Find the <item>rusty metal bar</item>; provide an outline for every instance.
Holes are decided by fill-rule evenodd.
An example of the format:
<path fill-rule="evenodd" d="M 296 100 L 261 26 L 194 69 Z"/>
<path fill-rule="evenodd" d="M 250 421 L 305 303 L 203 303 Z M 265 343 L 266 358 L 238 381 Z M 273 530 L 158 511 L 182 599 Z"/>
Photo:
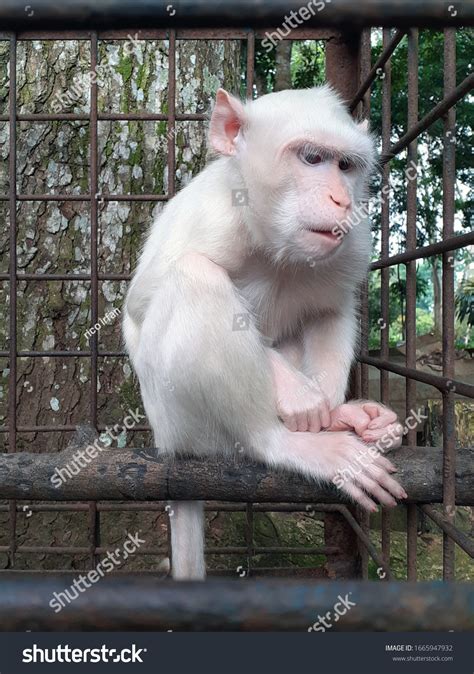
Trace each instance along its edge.
<path fill-rule="evenodd" d="M 99 292 L 98 285 L 98 151 L 98 122 L 97 118 L 98 106 L 98 93 L 97 82 L 95 78 L 91 78 L 90 91 L 90 190 L 90 223 L 91 275 L 90 287 L 91 301 L 91 324 L 95 325 L 99 320 L 98 297 Z M 90 400 L 90 422 L 93 428 L 97 428 L 98 418 L 98 396 L 97 392 L 98 374 L 98 334 L 96 330 L 89 339 L 91 350 L 91 377 Z M 90 501 L 89 506 L 89 522 L 88 533 L 90 552 L 90 567 L 92 568 L 96 565 L 98 558 L 93 551 L 99 546 L 100 516 L 97 511 L 95 501 Z M 91 58 L 91 71 L 96 73 L 98 61 L 98 42 L 97 35 L 94 31 L 91 36 L 90 46 Z"/>
<path fill-rule="evenodd" d="M 381 313 L 378 322 L 380 330 L 380 356 L 383 361 L 389 359 L 390 313 L 389 291 L 390 287 L 390 268 L 384 267 L 381 271 Z M 381 189 L 384 196 L 381 205 L 381 258 L 388 258 L 390 247 L 390 163 L 385 163 L 382 168 L 382 176 Z M 386 152 L 390 145 L 392 120 L 391 109 L 391 96 L 392 92 L 391 79 L 391 63 L 388 59 L 383 68 L 382 93 L 382 153 Z M 383 558 L 386 564 L 390 564 L 390 526 L 391 514 L 387 508 L 382 508 L 381 521 L 381 538 Z M 389 372 L 381 368 L 380 373 L 380 399 L 382 403 L 388 404 L 390 395 L 389 380 Z M 392 35 L 390 29 L 383 28 L 383 51 L 388 52 L 392 46 Z"/>
<path fill-rule="evenodd" d="M 342 95 L 348 101 L 354 96 L 359 76 L 359 63 L 361 42 L 359 33 L 353 30 L 349 33 L 334 35 L 325 42 L 325 64 L 326 78 Z M 327 557 L 325 568 L 330 578 L 347 578 L 360 577 L 362 568 L 362 561 L 359 555 L 359 548 L 355 531 L 348 523 L 346 518 L 336 511 L 326 513 L 324 520 L 324 539 L 326 544 L 339 548 L 338 553 Z"/>
<path fill-rule="evenodd" d="M 405 365 L 409 368 L 416 368 L 416 261 L 408 261 L 406 265 L 406 286 L 405 331 L 406 354 Z M 407 190 L 406 247 L 407 253 L 416 250 L 417 189 L 418 150 L 416 138 L 408 147 L 407 158 L 407 166 L 416 168 L 415 174 L 412 179 L 407 180 Z M 408 36 L 408 49 L 407 62 L 408 80 L 408 97 L 407 128 L 413 127 L 418 122 L 418 29 L 410 29 Z M 417 574 L 417 510 L 415 505 L 409 504 L 407 508 L 407 580 L 416 580 Z M 411 415 L 416 406 L 416 381 L 406 377 L 406 418 Z M 416 429 L 409 429 L 406 438 L 408 445 L 417 445 L 417 434 Z"/>
<path fill-rule="evenodd" d="M 308 555 L 332 555 L 338 553 L 338 548 L 331 546 L 308 547 L 294 546 L 260 546 L 255 548 L 253 554 L 285 554 Z M 16 548 L 16 554 L 53 554 L 86 555 L 91 553 L 91 548 L 88 546 L 43 546 L 21 545 Z M 205 553 L 209 555 L 246 555 L 248 551 L 247 546 L 211 546 L 205 548 Z M 158 546 L 148 548 L 141 546 L 139 550 L 139 555 L 152 556 L 166 555 L 168 551 L 168 547 Z M 93 549 L 97 565 L 100 555 L 106 555 L 108 551 L 114 551 L 116 547 L 106 547 L 100 546 Z M 8 552 L 10 546 L 0 546 L 0 552 Z M 0 570 L 0 581 L 4 574 Z"/>
<path fill-rule="evenodd" d="M 169 115 L 162 113 L 156 113 L 143 111 L 136 113 L 131 112 L 123 113 L 118 113 L 98 112 L 97 117 L 98 121 L 169 121 Z M 20 113 L 16 113 L 16 121 L 23 121 L 40 122 L 49 121 L 90 121 L 90 114 L 86 113 L 59 113 L 55 114 L 45 113 L 30 113 L 26 114 Z M 183 113 L 181 114 L 176 114 L 176 120 L 181 121 L 207 121 L 207 115 L 199 113 Z M 8 115 L 0 115 L 0 122 L 4 121 L 8 121 Z"/>
<path fill-rule="evenodd" d="M 419 506 L 422 511 L 439 526 L 445 535 L 447 536 L 460 546 L 471 558 L 474 558 L 474 541 L 452 524 L 451 517 L 447 518 L 438 512 L 430 505 Z"/>
<path fill-rule="evenodd" d="M 341 492 L 332 486 L 319 484 L 292 473 L 273 472 L 259 464 L 235 461 L 222 462 L 210 459 L 165 460 L 146 450 L 111 449 L 102 451 L 91 458 L 85 447 L 80 450 L 70 449 L 54 454 L 36 454 L 24 453 L 0 455 L 0 497 L 27 500 L 81 501 L 86 500 L 144 501 L 155 500 L 210 500 L 240 502 L 281 502 L 333 504 L 346 501 Z M 391 452 L 391 459 L 398 468 L 398 478 L 408 493 L 408 502 L 435 503 L 442 501 L 442 449 L 438 447 L 413 447 L 403 446 Z M 461 505 L 472 505 L 473 497 L 472 449 L 462 448 L 458 450 L 456 474 L 457 502 Z M 69 466 L 80 466 L 76 475 Z M 52 483 L 53 475 L 60 476 Z"/>
<path fill-rule="evenodd" d="M 8 101 L 9 117 L 9 200 L 10 220 L 9 243 L 9 365 L 10 369 L 8 383 L 8 452 L 16 453 L 17 425 L 17 287 L 16 282 L 17 260 L 17 214 L 16 205 L 17 183 L 17 131 L 15 117 L 17 101 L 17 80 L 16 76 L 17 60 L 17 43 L 15 35 L 10 35 L 9 97 Z M 16 504 L 13 500 L 9 505 L 9 564 L 13 568 L 15 559 L 17 514 Z"/>
<path fill-rule="evenodd" d="M 446 252 L 451 252 L 455 250 L 469 246 L 474 244 L 474 232 L 466 233 L 448 237 L 442 241 L 415 249 L 412 251 L 407 251 L 373 262 L 370 267 L 371 270 L 381 269 L 387 266 L 392 266 L 428 257 Z"/>
<path fill-rule="evenodd" d="M 280 27 L 292 10 L 297 15 L 301 10 L 301 3 L 297 0 L 229 0 L 224 3 L 212 1 L 180 0 L 173 15 L 167 10 L 169 3 L 165 0 L 150 2 L 146 0 L 109 0 L 106 6 L 93 0 L 80 0 L 64 5 L 59 12 L 55 0 L 36 0 L 34 15 L 28 18 L 30 31 L 42 29 L 52 30 L 65 29 L 128 29 L 134 22 L 149 29 L 158 29 L 169 26 L 198 28 L 219 26 L 240 27 L 273 25 Z M 431 0 L 416 3 L 409 0 L 360 0 L 356 3 L 351 0 L 338 0 L 338 3 L 325 3 L 321 12 L 314 6 L 310 17 L 304 18 L 307 27 L 329 26 L 359 29 L 365 26 L 418 26 L 433 27 L 474 25 L 474 8 L 471 2 L 455 3 L 456 13 L 449 12 L 447 3 Z M 0 25 L 6 29 L 25 29 L 25 6 L 18 0 L 3 0 L 0 9 Z"/>
<path fill-rule="evenodd" d="M 247 49 L 246 77 L 246 96 L 249 100 L 253 98 L 254 75 L 255 63 L 255 31 L 250 31 L 248 35 L 246 43 Z"/>
<path fill-rule="evenodd" d="M 361 333 L 360 342 L 360 347 L 362 355 L 368 355 L 369 327 L 368 282 L 368 277 L 363 283 L 360 292 L 360 329 Z M 360 60 L 359 86 L 360 88 L 360 82 L 366 79 L 371 67 L 371 28 L 364 30 L 361 35 Z M 357 396 L 364 399 L 369 399 L 369 375 L 368 366 L 364 363 L 358 362 L 357 367 L 360 374 L 360 390 Z M 359 508 L 357 518 L 359 522 L 364 536 L 369 540 L 370 530 L 370 515 L 364 510 Z M 368 548 L 364 545 L 359 545 L 359 552 L 361 560 L 361 576 L 363 580 L 368 580 Z M 370 119 L 370 85 L 361 102 L 362 113 L 361 118 Z M 359 536 L 357 540 L 362 540 Z"/>
<path fill-rule="evenodd" d="M 360 355 L 359 360 L 380 369 L 384 369 L 392 372 L 433 386 L 442 392 L 447 391 L 455 392 L 459 395 L 465 396 L 470 398 L 474 398 L 474 386 L 460 381 L 428 373 L 398 365 L 390 361 L 383 360 L 369 356 Z"/>
<path fill-rule="evenodd" d="M 384 47 L 382 52 L 372 68 L 370 70 L 365 76 L 363 81 L 349 105 L 349 109 L 352 113 L 359 103 L 370 89 L 371 86 L 380 72 L 384 70 L 384 67 L 387 63 L 398 45 L 406 34 L 407 30 L 397 30 L 394 35 Z"/>
<path fill-rule="evenodd" d="M 456 427 L 455 410 L 455 394 L 453 390 L 443 391 L 443 502 L 445 518 L 453 523 L 455 515 Z M 451 107 L 446 113 L 444 127 L 443 176 L 443 240 L 452 237 L 454 232 L 456 163 L 455 156 L 455 145 L 452 141 L 455 136 L 455 108 Z M 451 256 L 444 252 L 442 267 L 442 332 L 443 376 L 451 380 L 455 375 L 454 344 L 455 337 L 454 322 L 454 267 Z M 446 98 L 451 95 L 456 85 L 456 33 L 454 29 L 444 29 L 444 94 Z M 443 576 L 446 581 L 454 579 L 455 554 L 454 540 L 443 530 Z"/>
<path fill-rule="evenodd" d="M 445 97 L 421 120 L 412 128 L 384 154 L 381 156 L 380 161 L 383 164 L 389 161 L 407 147 L 412 141 L 423 133 L 429 126 L 442 117 L 462 98 L 474 88 L 474 73 L 467 76 L 458 86 L 451 89 L 449 94 L 445 93 Z"/>
<path fill-rule="evenodd" d="M 364 531 L 363 527 L 358 522 L 347 507 L 343 506 L 334 506 L 344 516 L 356 535 L 358 540 L 369 554 L 377 565 L 378 569 L 384 570 L 385 575 L 384 577 L 388 580 L 392 579 L 392 576 L 390 568 L 390 559 L 386 560 L 381 556 L 379 554 L 376 548 L 371 541 L 368 531 Z"/>
<path fill-rule="evenodd" d="M 93 197 L 93 195 L 87 193 L 70 195 L 68 194 L 25 194 L 16 196 L 18 201 L 79 201 L 90 202 Z M 96 196 L 97 200 L 108 201 L 167 201 L 168 195 L 144 194 L 103 194 Z M 7 201 L 9 196 L 0 194 L 0 201 Z"/>
<path fill-rule="evenodd" d="M 383 591 L 374 582 L 277 580 L 232 579 L 228 580 L 212 579 L 205 583 L 159 581 L 146 575 L 123 574 L 106 577 L 69 603 L 64 593 L 71 585 L 70 574 L 27 575 L 10 572 L 3 577 L 0 587 L 0 629 L 6 631 L 98 631 L 166 630 L 201 631 L 308 631 L 321 616 L 333 610 L 338 597 L 349 597 L 355 607 L 334 623 L 332 629 L 338 631 L 425 631 L 472 630 L 474 626 L 474 587 L 470 584 L 454 584 L 394 582 L 384 584 Z M 56 596 L 66 607 L 57 613 L 48 605 Z"/>

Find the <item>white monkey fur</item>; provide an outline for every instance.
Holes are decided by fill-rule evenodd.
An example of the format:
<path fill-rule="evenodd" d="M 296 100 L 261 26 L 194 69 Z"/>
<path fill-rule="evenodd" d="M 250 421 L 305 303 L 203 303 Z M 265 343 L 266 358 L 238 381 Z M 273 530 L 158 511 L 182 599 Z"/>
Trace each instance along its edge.
<path fill-rule="evenodd" d="M 366 195 L 367 181 L 374 162 L 373 141 L 364 124 L 353 121 L 338 95 L 328 86 L 273 93 L 243 104 L 220 89 L 211 122 L 210 143 L 219 156 L 170 201 L 153 224 L 128 293 L 123 321 L 126 345 L 140 382 L 143 401 L 160 454 L 191 453 L 199 455 L 235 453 L 241 447 L 246 455 L 274 467 L 297 471 L 318 480 L 332 480 L 337 471 L 349 466 L 358 452 L 367 453 L 368 445 L 353 431 L 322 431 L 344 401 L 349 371 L 354 355 L 357 328 L 356 292 L 367 271 L 371 246 L 370 225 L 365 218 L 335 242 L 329 232 L 353 213 Z M 203 510 L 200 502 L 172 503 L 172 569 L 175 579 L 202 579 L 205 575 L 203 547 Z M 341 489 L 366 509 L 375 510 L 373 496 L 388 506 L 407 495 L 389 474 L 394 469 L 385 458 L 374 456 L 356 480 L 348 480 Z M 334 158 L 308 165 L 307 143 L 334 151 Z M 338 162 L 343 153 L 361 159 L 348 169 Z M 385 420 L 368 426 L 384 430 L 396 419 L 391 412 Z M 378 429 L 367 436 L 373 440 L 382 433 Z"/>

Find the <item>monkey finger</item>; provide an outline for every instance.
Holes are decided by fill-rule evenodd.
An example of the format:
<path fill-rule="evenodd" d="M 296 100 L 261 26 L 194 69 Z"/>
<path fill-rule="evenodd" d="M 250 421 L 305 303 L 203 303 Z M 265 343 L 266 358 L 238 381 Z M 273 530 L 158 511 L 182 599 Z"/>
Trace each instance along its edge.
<path fill-rule="evenodd" d="M 315 433 L 319 433 L 322 429 L 320 414 L 318 410 L 314 409 L 308 413 L 308 418 L 309 422 L 308 429 L 311 432 Z"/>
<path fill-rule="evenodd" d="M 374 463 L 385 469 L 386 471 L 390 473 L 394 473 L 398 470 L 388 459 L 381 455 L 379 455 L 375 460 L 374 458 Z"/>
<path fill-rule="evenodd" d="M 321 428 L 326 429 L 331 426 L 331 417 L 329 405 L 328 401 L 324 401 L 320 409 L 320 414 Z"/>
<path fill-rule="evenodd" d="M 308 413 L 307 411 L 303 411 L 301 412 L 296 414 L 297 426 L 298 431 L 303 432 L 309 431 L 308 430 Z"/>
<path fill-rule="evenodd" d="M 348 404 L 344 404 L 339 406 L 331 411 L 331 421 L 328 430 L 333 431 L 355 430 L 359 436 L 363 432 L 371 419 L 367 414 L 363 412 L 360 406 Z"/>
<path fill-rule="evenodd" d="M 362 407 L 364 410 L 371 418 L 373 420 L 379 417 L 384 408 L 383 406 L 374 402 L 370 402 L 366 403 L 363 403 Z"/>
<path fill-rule="evenodd" d="M 377 466 L 373 465 L 366 468 L 365 472 L 368 474 L 392 494 L 399 499 L 404 499 L 408 497 L 407 493 L 400 484 L 383 469 Z"/>
<path fill-rule="evenodd" d="M 293 432 L 295 432 L 298 430 L 298 426 L 297 421 L 295 415 L 289 414 L 287 414 L 280 412 L 279 416 L 281 420 L 287 429 Z"/>
<path fill-rule="evenodd" d="M 378 429 L 383 428 L 387 426 L 396 422 L 397 421 L 397 417 L 396 413 L 389 410 L 384 410 L 384 412 L 379 416 L 371 421 L 368 426 L 369 429 Z"/>
<path fill-rule="evenodd" d="M 400 446 L 403 436 L 403 430 L 400 424 L 390 424 L 382 429 L 368 429 L 362 434 L 362 438 L 365 442 L 374 443 L 383 440 L 384 446 L 392 448 Z"/>
<path fill-rule="evenodd" d="M 373 513 L 378 511 L 378 508 L 375 502 L 366 495 L 364 491 L 354 484 L 347 481 L 342 488 L 352 499 L 360 505 L 366 510 Z"/>
<path fill-rule="evenodd" d="M 388 507 L 394 507 L 397 505 L 397 501 L 393 498 L 391 494 L 385 490 L 382 486 L 370 477 L 363 473 L 358 475 L 356 479 L 359 485 L 363 487 L 371 496 L 375 496 L 380 503 Z"/>
<path fill-rule="evenodd" d="M 371 420 L 371 418 L 361 407 L 353 405 L 347 405 L 347 409 L 345 413 L 348 423 L 352 425 L 352 429 L 353 428 L 357 435 L 361 436 L 367 428 Z"/>

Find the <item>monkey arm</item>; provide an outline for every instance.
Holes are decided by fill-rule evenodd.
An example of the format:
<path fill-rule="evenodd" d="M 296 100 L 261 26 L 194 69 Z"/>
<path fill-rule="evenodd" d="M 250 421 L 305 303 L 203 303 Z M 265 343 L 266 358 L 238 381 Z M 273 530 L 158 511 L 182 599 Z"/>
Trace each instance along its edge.
<path fill-rule="evenodd" d="M 247 453 L 271 466 L 290 469 L 317 479 L 333 480 L 344 471 L 350 476 L 341 482 L 340 489 L 370 511 L 376 508 L 371 495 L 386 505 L 395 505 L 394 497 L 403 498 L 403 490 L 390 475 L 393 465 L 377 453 L 369 454 L 367 446 L 351 433 L 291 432 L 278 420 L 272 386 L 272 363 L 285 368 L 285 358 L 268 352 L 254 323 L 250 319 L 247 329 L 233 330 L 235 314 L 247 314 L 246 307 L 226 273 L 207 259 L 183 260 L 162 277 L 154 289 L 136 340 L 131 345 L 134 355 L 134 363 L 140 382 L 145 409 L 153 429 L 157 446 L 169 452 L 185 450 L 204 455 L 221 448 L 224 440 L 238 440 Z M 355 454 L 365 454 L 365 464 L 351 472 Z"/>
<path fill-rule="evenodd" d="M 320 321 L 309 326 L 305 332 L 303 341 L 304 347 L 303 368 L 312 378 L 317 377 L 322 390 L 329 400 L 330 410 L 330 423 L 326 426 L 326 430 L 339 432 L 349 430 L 353 431 L 366 442 L 379 442 L 384 437 L 392 448 L 400 445 L 403 431 L 394 412 L 385 406 L 378 403 L 367 401 L 354 401 L 344 403 L 350 369 L 353 361 L 356 337 L 356 321 L 354 309 L 347 309 L 338 314 L 332 314 Z"/>
<path fill-rule="evenodd" d="M 316 380 L 328 399 L 331 410 L 344 403 L 350 370 L 354 358 L 357 326 L 354 306 L 352 304 L 326 315 L 314 321 L 305 328 L 303 336 L 303 370 L 308 377 Z"/>
<path fill-rule="evenodd" d="M 267 351 L 271 365 L 276 405 L 278 415 L 288 429 L 292 431 L 306 431 L 317 432 L 330 425 L 330 418 L 328 402 L 317 381 L 309 379 L 298 369 L 278 350 L 268 348 Z M 292 361 L 297 360 L 297 353 L 288 353 Z"/>

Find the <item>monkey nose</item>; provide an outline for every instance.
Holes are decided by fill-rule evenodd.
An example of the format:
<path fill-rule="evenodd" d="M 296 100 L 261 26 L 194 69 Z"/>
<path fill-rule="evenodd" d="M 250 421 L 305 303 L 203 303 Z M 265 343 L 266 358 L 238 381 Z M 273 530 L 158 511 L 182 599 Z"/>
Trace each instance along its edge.
<path fill-rule="evenodd" d="M 329 196 L 331 201 L 337 206 L 345 210 L 346 210 L 350 207 L 351 203 L 349 198 L 345 196 L 341 195 L 336 195 L 330 194 Z"/>

